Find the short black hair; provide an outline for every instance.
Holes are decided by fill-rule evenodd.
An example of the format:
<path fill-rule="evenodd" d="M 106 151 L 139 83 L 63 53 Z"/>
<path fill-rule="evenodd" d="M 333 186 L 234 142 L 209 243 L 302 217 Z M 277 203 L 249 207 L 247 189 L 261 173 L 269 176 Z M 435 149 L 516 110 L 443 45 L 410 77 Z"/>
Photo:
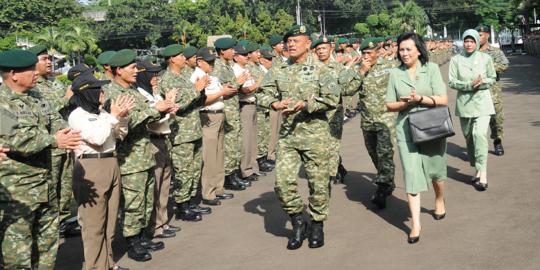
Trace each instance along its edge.
<path fill-rule="evenodd" d="M 429 61 L 429 57 L 427 49 L 425 43 L 420 35 L 417 34 L 412 32 L 405 32 L 407 33 L 403 33 L 398 37 L 397 41 L 398 45 L 398 52 L 397 56 L 402 65 L 404 64 L 399 54 L 399 52 L 402 41 L 409 40 L 409 39 L 413 41 L 414 42 L 417 49 L 420 53 L 419 59 L 422 64 L 424 65 Z"/>

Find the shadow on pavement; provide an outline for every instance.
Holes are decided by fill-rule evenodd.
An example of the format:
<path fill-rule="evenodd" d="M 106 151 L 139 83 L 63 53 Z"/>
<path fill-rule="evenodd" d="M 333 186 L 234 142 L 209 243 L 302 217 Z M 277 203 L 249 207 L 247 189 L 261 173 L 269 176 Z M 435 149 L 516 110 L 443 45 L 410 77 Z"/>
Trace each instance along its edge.
<path fill-rule="evenodd" d="M 281 206 L 274 192 L 265 192 L 255 199 L 249 201 L 244 204 L 244 208 L 246 212 L 259 215 L 263 217 L 265 230 L 266 232 L 279 237 L 287 237 L 291 234 L 291 230 L 286 229 L 286 224 L 288 220 L 288 217 L 281 208 Z"/>
<path fill-rule="evenodd" d="M 409 219 L 409 214 L 408 203 L 405 201 L 392 196 L 387 197 L 387 207 L 384 209 L 378 209 L 371 201 L 371 196 L 375 193 L 377 186 L 372 182 L 376 174 L 370 173 L 365 173 L 361 172 L 349 171 L 344 183 L 345 193 L 349 200 L 361 203 L 369 210 L 390 224 L 408 234 L 410 230 L 406 223 Z M 422 207 L 420 212 L 428 213 L 432 213 L 433 211 Z M 395 190 L 394 192 L 400 192 L 400 190 Z"/>
<path fill-rule="evenodd" d="M 466 148 L 451 142 L 447 142 L 447 154 L 462 160 L 463 161 L 468 162 L 469 160 L 466 150 Z"/>

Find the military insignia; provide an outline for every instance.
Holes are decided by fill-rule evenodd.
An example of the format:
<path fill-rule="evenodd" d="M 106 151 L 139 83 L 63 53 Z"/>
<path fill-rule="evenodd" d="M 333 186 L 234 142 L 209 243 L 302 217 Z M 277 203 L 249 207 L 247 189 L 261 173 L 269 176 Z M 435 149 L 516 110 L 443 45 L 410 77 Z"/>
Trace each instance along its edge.
<path fill-rule="evenodd" d="M 482 32 L 484 32 L 484 27 L 482 25 L 479 30 Z"/>
<path fill-rule="evenodd" d="M 327 41 L 329 40 L 325 37 L 321 40 L 325 43 L 329 42 Z"/>
<path fill-rule="evenodd" d="M 373 48 L 374 46 L 373 42 L 369 42 L 368 45 L 369 48 Z"/>
<path fill-rule="evenodd" d="M 299 32 L 303 34 L 306 33 L 306 27 L 303 25 L 301 25 L 299 29 Z"/>

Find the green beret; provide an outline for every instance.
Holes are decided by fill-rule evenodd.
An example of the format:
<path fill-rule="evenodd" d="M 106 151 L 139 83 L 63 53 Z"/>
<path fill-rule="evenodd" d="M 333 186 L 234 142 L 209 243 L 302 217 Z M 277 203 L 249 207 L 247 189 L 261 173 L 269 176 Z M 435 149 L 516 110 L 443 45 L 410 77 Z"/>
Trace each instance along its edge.
<path fill-rule="evenodd" d="M 99 64 L 104 65 L 108 65 L 111 58 L 116 52 L 114 51 L 105 51 L 98 56 L 97 61 Z"/>
<path fill-rule="evenodd" d="M 317 47 L 318 45 L 325 44 L 330 44 L 331 42 L 331 41 L 328 37 L 324 36 L 321 37 L 313 42 L 311 47 L 312 49 Z"/>
<path fill-rule="evenodd" d="M 272 51 L 272 47 L 270 45 L 264 44 L 262 46 L 261 44 L 260 50 L 263 50 Z"/>
<path fill-rule="evenodd" d="M 476 31 L 481 32 L 490 33 L 491 31 L 490 26 L 484 25 L 485 24 L 482 24 L 478 25 L 475 29 Z"/>
<path fill-rule="evenodd" d="M 270 46 L 274 46 L 282 42 L 283 42 L 283 36 L 279 35 L 274 35 L 270 37 L 269 42 Z"/>
<path fill-rule="evenodd" d="M 136 58 L 136 52 L 130 49 L 124 49 L 115 53 L 111 58 L 108 64 L 112 67 L 123 67 L 135 62 Z"/>
<path fill-rule="evenodd" d="M 188 59 L 196 55 L 197 51 L 197 48 L 192 46 L 189 46 L 185 48 L 183 52 L 183 55 Z"/>
<path fill-rule="evenodd" d="M 234 39 L 227 37 L 223 38 L 221 38 L 216 40 L 214 44 L 215 48 L 224 50 L 232 48 L 235 44 L 236 43 Z"/>
<path fill-rule="evenodd" d="M 254 42 L 249 42 L 245 48 L 247 52 L 248 53 L 249 53 L 259 50 L 260 48 L 259 44 L 258 44 Z"/>
<path fill-rule="evenodd" d="M 305 36 L 309 37 L 310 35 L 310 34 L 305 25 L 294 25 L 286 32 L 284 36 L 283 41 L 286 41 L 289 37 L 300 36 Z"/>
<path fill-rule="evenodd" d="M 239 46 L 247 47 L 247 46 L 250 42 L 250 41 L 245 39 L 241 39 L 240 41 L 239 39 L 236 45 L 241 45 Z"/>
<path fill-rule="evenodd" d="M 377 40 L 379 40 L 376 38 L 365 38 L 362 42 L 360 46 L 360 50 L 362 51 L 368 49 L 375 49 L 379 48 Z"/>
<path fill-rule="evenodd" d="M 350 44 L 354 44 L 358 42 L 358 39 L 356 38 L 350 38 L 349 41 Z"/>
<path fill-rule="evenodd" d="M 18 49 L 14 49 L 6 51 L 0 53 L 0 69 L 4 70 L 19 69 L 24 69 L 32 66 L 36 64 L 38 60 L 35 54 L 29 51 L 22 50 Z"/>
<path fill-rule="evenodd" d="M 33 53 L 37 56 L 38 56 L 44 53 L 47 53 L 47 47 L 43 45 L 37 45 L 28 49 L 28 51 Z"/>
<path fill-rule="evenodd" d="M 182 45 L 178 44 L 172 44 L 167 46 L 160 51 L 160 55 L 163 57 L 172 57 L 180 54 L 184 51 L 184 47 Z"/>
<path fill-rule="evenodd" d="M 336 43 L 337 46 L 338 44 L 338 46 L 342 44 L 348 43 L 349 42 L 347 38 L 343 37 L 339 37 Z"/>

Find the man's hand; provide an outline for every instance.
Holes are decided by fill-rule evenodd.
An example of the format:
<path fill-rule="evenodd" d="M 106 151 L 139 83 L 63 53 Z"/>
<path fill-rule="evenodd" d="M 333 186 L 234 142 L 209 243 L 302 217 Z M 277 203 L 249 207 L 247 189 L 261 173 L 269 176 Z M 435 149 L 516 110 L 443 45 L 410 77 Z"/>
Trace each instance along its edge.
<path fill-rule="evenodd" d="M 351 58 L 350 57 L 346 64 L 346 66 L 351 67 L 357 64 L 361 61 L 361 56 L 357 56 L 359 55 L 356 56 Z"/>
<path fill-rule="evenodd" d="M 170 112 L 175 106 L 174 102 L 168 101 L 170 100 L 160 100 L 162 101 L 158 101 L 155 105 L 155 108 L 160 112 Z"/>
<path fill-rule="evenodd" d="M 176 97 L 178 93 L 178 88 L 174 88 L 169 91 L 165 93 L 165 100 L 172 101 L 170 102 L 174 102 L 176 101 Z"/>
<path fill-rule="evenodd" d="M 232 96 L 236 94 L 237 94 L 238 90 L 233 86 L 229 84 L 226 84 L 222 86 L 223 96 L 226 97 Z"/>
<path fill-rule="evenodd" d="M 55 135 L 56 143 L 58 148 L 61 149 L 75 150 L 80 146 L 82 142 L 82 138 L 80 134 L 80 131 L 73 130 L 69 128 L 67 128 L 57 132 Z"/>
<path fill-rule="evenodd" d="M 360 74 L 364 75 L 364 74 L 368 72 L 373 65 L 373 64 L 370 60 L 366 59 L 364 59 L 359 69 Z"/>
<path fill-rule="evenodd" d="M 1 147 L 0 148 L 0 161 L 7 157 L 6 153 L 9 152 L 10 149 L 9 148 Z"/>
<path fill-rule="evenodd" d="M 195 86 L 196 90 L 200 92 L 201 91 L 207 87 L 209 86 L 210 82 L 210 77 L 207 75 L 205 75 L 205 76 L 197 78 L 195 82 Z"/>
<path fill-rule="evenodd" d="M 284 110 L 283 109 L 283 114 L 288 115 L 288 114 L 292 114 L 300 111 L 305 108 L 306 105 L 304 101 L 298 101 L 294 106 L 293 108 L 288 108 Z"/>
<path fill-rule="evenodd" d="M 275 110 L 281 110 L 286 109 L 291 101 L 291 98 L 289 98 L 284 100 L 273 102 L 271 105 L 271 107 Z"/>
<path fill-rule="evenodd" d="M 236 82 L 240 85 L 244 84 L 251 76 L 252 75 L 248 72 L 246 71 L 244 72 L 237 77 L 236 78 Z"/>
<path fill-rule="evenodd" d="M 110 110 L 112 115 L 116 118 L 119 118 L 126 117 L 131 109 L 134 107 L 134 102 L 135 102 L 133 97 L 128 95 L 121 95 L 120 97 L 112 102 L 111 101 L 111 106 Z"/>

